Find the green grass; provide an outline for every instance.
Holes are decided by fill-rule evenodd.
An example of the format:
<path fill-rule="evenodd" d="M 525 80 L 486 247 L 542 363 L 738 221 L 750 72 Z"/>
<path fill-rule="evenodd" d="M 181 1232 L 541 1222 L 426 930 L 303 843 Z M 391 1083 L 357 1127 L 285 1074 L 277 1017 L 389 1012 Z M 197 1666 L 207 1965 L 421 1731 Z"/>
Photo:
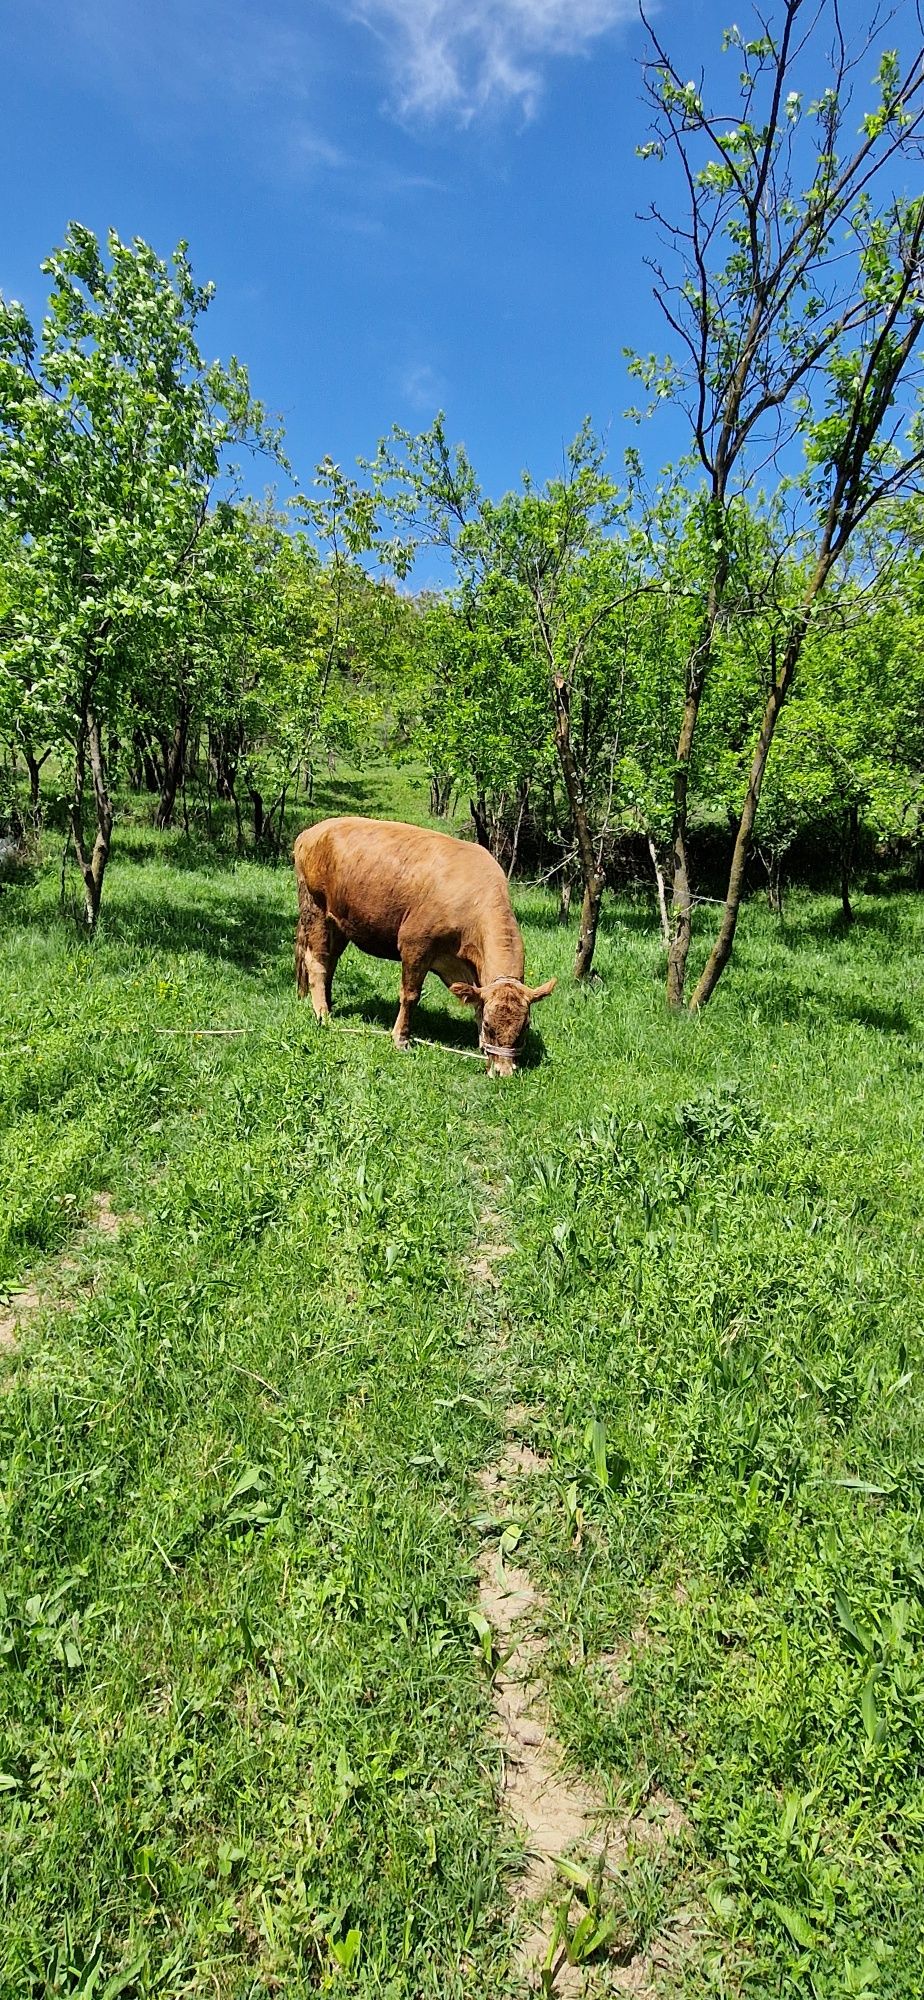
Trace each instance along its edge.
<path fill-rule="evenodd" d="M 515 1994 L 508 1889 L 517 1843 L 497 1815 L 489 1692 L 474 1630 L 476 1470 L 499 1449 L 507 1403 L 522 1402 L 545 1469 L 526 1485 L 520 1551 L 548 1593 L 550 1695 L 560 1738 L 621 1810 L 656 1787 L 678 1800 L 689 1826 L 678 1850 L 631 1856 L 615 1892 L 622 1933 L 644 1944 L 685 1909 L 684 1994 L 918 1996 L 922 1947 L 924 1532 L 920 1305 L 924 1275 L 924 912 L 913 898 L 861 896 L 853 932 L 838 931 L 831 901 L 793 895 L 785 926 L 750 906 L 733 970 L 702 1021 L 666 1018 L 652 912 L 627 900 L 608 912 L 594 991 L 567 983 L 571 943 L 541 892 L 518 896 L 530 973 L 562 982 L 536 1017 L 536 1061 L 506 1087 L 453 1055 L 474 1033 L 438 987 L 424 996 L 419 1032 L 447 1045 L 398 1057 L 382 1034 L 396 1007 L 396 970 L 348 953 L 337 976 L 342 1032 L 319 1033 L 292 991 L 293 891 L 289 873 L 137 830 L 123 833 L 93 945 L 58 915 L 55 866 L 0 893 L 0 1294 L 31 1274 L 51 1299 L 0 1382 L 0 1996 L 350 1993 L 398 1996 Z M 493 1181 L 512 1255 L 498 1296 L 473 1293 L 465 1273 L 485 1176 Z M 412 773 L 332 780 L 316 808 L 423 814 Z M 126 1219 L 118 1241 L 98 1243 L 78 1227 L 102 1187 Z M 162 1030 L 246 1027 L 227 1040 Z"/>

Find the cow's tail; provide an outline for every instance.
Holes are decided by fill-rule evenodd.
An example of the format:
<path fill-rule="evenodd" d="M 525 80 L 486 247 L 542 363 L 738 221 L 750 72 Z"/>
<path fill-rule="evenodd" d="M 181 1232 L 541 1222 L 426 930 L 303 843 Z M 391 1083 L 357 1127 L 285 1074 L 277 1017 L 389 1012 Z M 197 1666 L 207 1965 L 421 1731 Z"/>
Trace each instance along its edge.
<path fill-rule="evenodd" d="M 294 965 L 297 990 L 300 997 L 305 997 L 309 991 L 309 920 L 313 910 L 313 903 L 300 864 L 297 841 L 294 854 L 299 906 L 299 917 L 295 936 Z"/>
<path fill-rule="evenodd" d="M 298 877 L 299 917 L 296 933 L 294 958 L 296 985 L 300 997 L 305 997 L 309 991 L 309 916 L 311 901 L 308 890 L 303 878 Z"/>

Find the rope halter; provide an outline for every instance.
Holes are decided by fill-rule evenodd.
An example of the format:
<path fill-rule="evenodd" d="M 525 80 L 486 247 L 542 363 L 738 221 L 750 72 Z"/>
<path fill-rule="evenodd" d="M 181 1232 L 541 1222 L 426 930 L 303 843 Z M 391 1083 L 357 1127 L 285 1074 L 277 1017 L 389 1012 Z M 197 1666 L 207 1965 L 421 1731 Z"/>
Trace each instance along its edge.
<path fill-rule="evenodd" d="M 509 1061 L 513 1061 L 521 1045 L 525 1031 L 524 1027 L 515 1044 L 508 1046 L 502 1046 L 479 1039 L 479 1048 L 484 1055 L 491 1059 Z M 514 984 L 523 989 L 524 981 L 515 975 L 500 975 L 487 982 L 487 987 L 482 987 L 482 991 L 503 984 Z"/>

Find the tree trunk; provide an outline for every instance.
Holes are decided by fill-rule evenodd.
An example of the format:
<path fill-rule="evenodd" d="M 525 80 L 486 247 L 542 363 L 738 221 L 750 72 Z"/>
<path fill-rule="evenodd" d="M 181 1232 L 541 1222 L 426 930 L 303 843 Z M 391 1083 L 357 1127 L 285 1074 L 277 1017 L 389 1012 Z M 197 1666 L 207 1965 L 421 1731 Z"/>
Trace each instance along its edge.
<path fill-rule="evenodd" d="M 745 882 L 747 864 L 766 763 L 775 730 L 792 675 L 774 685 L 768 696 L 752 761 L 746 796 L 735 839 L 727 891 L 717 938 L 690 1002 L 691 1011 L 697 1011 L 707 1003 L 731 956 Z"/>
<path fill-rule="evenodd" d="M 444 818 L 448 813 L 453 787 L 453 778 L 436 773 L 430 773 L 430 809 L 433 817 Z"/>
<path fill-rule="evenodd" d="M 562 881 L 559 900 L 558 923 L 564 926 L 568 924 L 573 891 L 573 885 L 569 876 L 565 876 Z"/>
<path fill-rule="evenodd" d="M 157 749 L 151 735 L 146 731 L 142 730 L 137 733 L 142 775 L 145 788 L 150 794 L 162 792 L 164 781 L 164 775 L 158 761 Z"/>
<path fill-rule="evenodd" d="M 150 793 L 159 793 L 163 787 L 163 774 L 159 768 L 157 751 L 148 732 L 139 725 L 132 730 L 132 759 L 131 786 L 136 791 L 144 789 Z"/>
<path fill-rule="evenodd" d="M 237 769 L 241 745 L 234 741 L 230 731 L 220 729 L 210 733 L 210 755 L 213 765 L 216 796 L 221 800 L 235 803 Z"/>
<path fill-rule="evenodd" d="M 672 843 L 671 926 L 667 970 L 667 996 L 669 1007 L 678 1008 L 683 1004 L 687 963 L 692 937 L 693 904 L 687 841 L 689 785 L 692 753 L 708 658 L 711 642 L 704 639 L 694 659 L 689 675 L 677 752 L 674 780 L 674 805 Z"/>
<path fill-rule="evenodd" d="M 574 978 L 579 981 L 588 976 L 591 970 L 594 956 L 603 890 L 603 880 L 598 874 L 592 882 L 586 883 L 583 898 L 578 939 L 573 969 Z"/>
<path fill-rule="evenodd" d="M 23 745 L 23 753 L 29 777 L 30 795 L 30 806 L 34 825 L 39 826 L 41 819 L 41 801 L 40 776 L 42 767 L 51 752 L 47 748 L 40 758 L 36 758 L 30 742 L 26 741 Z"/>
<path fill-rule="evenodd" d="M 105 756 L 100 722 L 93 708 L 86 704 L 79 726 L 75 750 L 75 783 L 70 815 L 71 831 L 84 886 L 86 924 L 92 933 L 95 929 L 100 907 L 104 875 L 109 857 L 113 824 L 113 811 L 109 795 Z M 84 827 L 83 812 L 86 760 L 88 751 L 93 784 L 96 828 L 92 851 L 88 850 Z"/>
<path fill-rule="evenodd" d="M 24 749 L 24 757 L 28 772 L 30 789 L 30 805 L 34 816 L 38 812 L 40 801 L 40 765 L 27 744 Z"/>
<path fill-rule="evenodd" d="M 177 794 L 183 774 L 185 761 L 189 720 L 188 704 L 183 700 L 180 706 L 172 737 L 166 747 L 164 781 L 155 822 L 159 829 L 166 830 L 172 823 Z"/>
<path fill-rule="evenodd" d="M 513 877 L 518 857 L 520 839 L 524 817 L 529 798 L 530 784 L 528 780 L 520 787 L 519 796 L 519 808 L 510 843 L 509 857 L 506 868 L 506 873 L 509 881 Z"/>
<path fill-rule="evenodd" d="M 230 796 L 234 809 L 236 832 L 236 851 L 242 854 L 244 847 L 243 825 L 240 804 L 235 786 L 232 779 L 230 783 Z"/>
<path fill-rule="evenodd" d="M 768 695 L 752 760 L 747 791 L 735 841 L 727 891 L 718 935 L 690 1003 L 691 1011 L 697 1011 L 708 1002 L 731 956 L 745 882 L 746 869 L 767 760 L 778 720 L 791 686 L 809 627 L 814 604 L 823 589 L 837 556 L 826 531 L 821 551 L 784 649 L 782 665 Z"/>
<path fill-rule="evenodd" d="M 768 695 L 752 760 L 747 791 L 736 835 L 727 891 L 717 938 L 690 1002 L 691 1011 L 697 1011 L 707 1003 L 731 956 L 745 882 L 747 864 L 767 760 L 777 724 L 790 687 L 807 630 L 811 598 L 787 644 L 781 673 Z M 812 599 L 817 592 L 818 584 L 811 593 Z"/>
<path fill-rule="evenodd" d="M 479 794 L 478 798 L 470 800 L 470 810 L 478 845 L 490 851 L 491 844 L 488 823 L 486 803 L 483 794 Z"/>
<path fill-rule="evenodd" d="M 859 809 L 857 803 L 853 803 L 846 809 L 841 856 L 841 891 L 842 917 L 845 924 L 852 924 L 854 915 L 850 895 L 859 829 Z"/>
<path fill-rule="evenodd" d="M 781 850 L 773 849 L 766 864 L 768 877 L 768 905 L 771 912 L 779 917 L 783 916 L 783 893 L 782 878 L 783 856 Z"/>
<path fill-rule="evenodd" d="M 725 512 L 724 491 L 714 496 L 713 506 L 718 511 L 720 546 L 709 590 L 706 613 L 698 641 L 688 661 L 685 698 L 675 764 L 672 839 L 671 928 L 667 968 L 667 1000 L 672 1009 L 681 1007 L 684 998 L 687 962 L 692 938 L 693 902 L 687 843 L 690 775 L 697 723 L 707 671 L 712 654 L 713 638 L 728 578 L 729 560 L 725 537 Z"/>
<path fill-rule="evenodd" d="M 555 719 L 555 741 L 578 847 L 584 891 L 579 931 L 573 970 L 574 979 L 580 980 L 588 976 L 592 968 L 604 885 L 603 875 L 599 869 L 571 739 L 569 694 L 563 676 L 555 674 L 553 684 Z"/>
<path fill-rule="evenodd" d="M 665 949 L 669 952 L 671 948 L 671 934 L 666 895 L 665 879 L 659 860 L 655 843 L 650 833 L 646 837 L 656 883 L 662 939 Z"/>

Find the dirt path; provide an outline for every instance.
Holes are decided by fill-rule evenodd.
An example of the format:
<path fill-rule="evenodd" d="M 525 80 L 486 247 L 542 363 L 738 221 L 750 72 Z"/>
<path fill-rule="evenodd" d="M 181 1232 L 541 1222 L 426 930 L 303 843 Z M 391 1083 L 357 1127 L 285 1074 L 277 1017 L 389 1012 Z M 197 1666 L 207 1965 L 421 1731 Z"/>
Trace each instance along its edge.
<path fill-rule="evenodd" d="M 572 1963 L 557 1920 L 564 1910 L 571 1935 L 588 1908 L 573 1895 L 574 1883 L 559 1867 L 564 1860 L 588 1871 L 604 1915 L 607 1881 L 613 1881 L 632 1846 L 661 1844 L 682 1829 L 682 1815 L 660 1795 L 651 1814 L 617 1818 L 591 1784 L 566 1768 L 564 1753 L 551 1728 L 545 1695 L 546 1601 L 526 1570 L 510 1561 L 531 1506 L 529 1486 L 549 1469 L 529 1443 L 530 1412 L 512 1403 L 505 1415 L 507 1439 L 501 1458 L 476 1476 L 485 1508 L 475 1522 L 483 1537 L 478 1562 L 478 1625 L 492 1639 L 494 1738 L 500 1754 L 500 1802 L 524 1840 L 524 1866 L 510 1889 L 522 1930 L 516 1958 L 523 1992 L 569 1997 L 632 1993 L 640 2000 L 655 2000 L 652 1957 L 634 1952 L 614 1934 L 608 1959 L 601 1948 L 593 1964 Z M 484 1199 L 466 1268 L 478 1316 L 489 1336 L 496 1375 L 503 1381 L 507 1336 L 497 1308 L 504 1259 L 513 1253 L 493 1193 L 478 1177 Z"/>

